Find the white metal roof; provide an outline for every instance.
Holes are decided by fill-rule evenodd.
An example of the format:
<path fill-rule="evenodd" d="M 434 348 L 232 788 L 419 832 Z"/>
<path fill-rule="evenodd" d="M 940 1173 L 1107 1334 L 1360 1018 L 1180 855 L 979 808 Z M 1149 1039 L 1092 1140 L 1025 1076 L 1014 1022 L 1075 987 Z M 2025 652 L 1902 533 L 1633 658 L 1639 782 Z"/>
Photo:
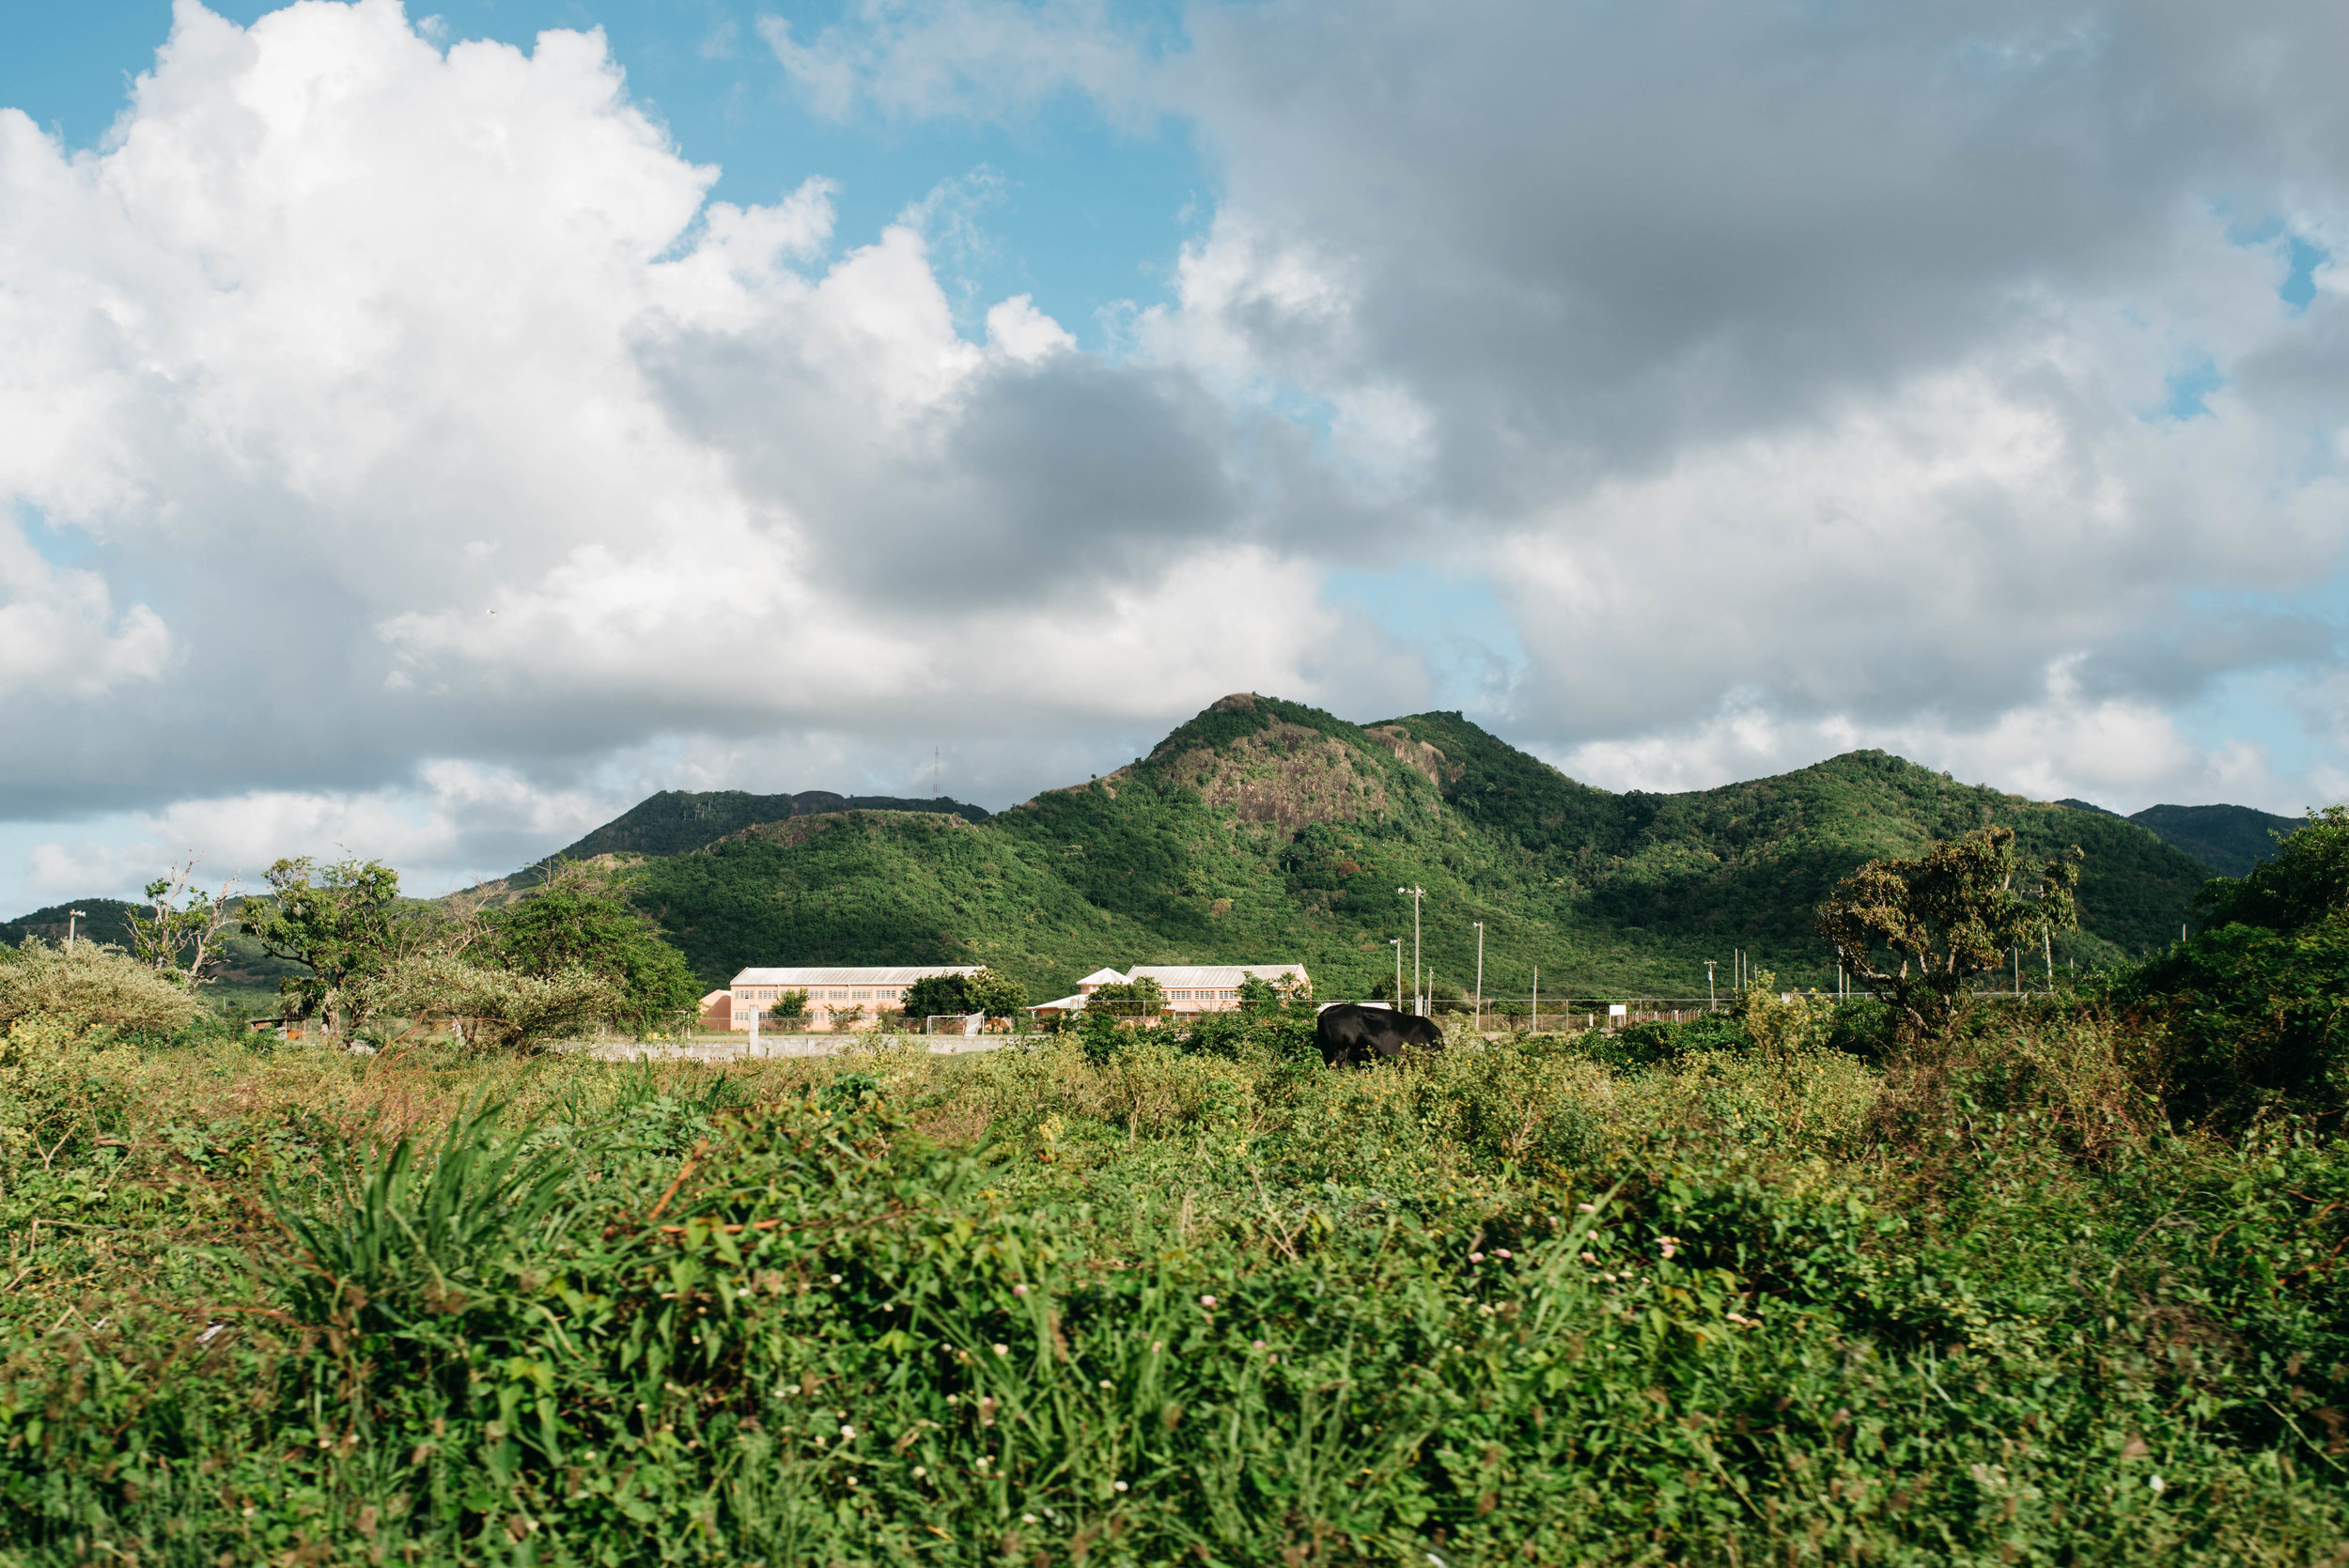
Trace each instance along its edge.
<path fill-rule="evenodd" d="M 1027 1010 L 1031 1011 L 1075 1011 L 1083 1009 L 1088 999 L 1083 994 L 1076 994 L 1067 997 L 1035 1004 Z"/>
<path fill-rule="evenodd" d="M 1080 986 L 1095 985 L 1122 984 L 1128 982 L 1128 976 L 1112 968 L 1104 968 L 1083 977 L 1076 983 Z"/>
<path fill-rule="evenodd" d="M 1157 980 L 1162 989 L 1191 988 L 1237 988 L 1244 978 L 1252 975 L 1271 982 L 1292 975 L 1304 976 L 1306 971 L 1300 963 L 1272 965 L 1173 966 L 1136 966 L 1131 972 L 1136 980 L 1145 977 Z"/>
<path fill-rule="evenodd" d="M 948 974 L 970 974 L 978 972 L 980 966 L 917 966 L 913 967 L 820 967 L 747 968 L 735 976 L 730 985 L 737 988 L 748 986 L 772 986 L 789 988 L 815 986 L 880 986 L 908 985 L 926 977 Z"/>

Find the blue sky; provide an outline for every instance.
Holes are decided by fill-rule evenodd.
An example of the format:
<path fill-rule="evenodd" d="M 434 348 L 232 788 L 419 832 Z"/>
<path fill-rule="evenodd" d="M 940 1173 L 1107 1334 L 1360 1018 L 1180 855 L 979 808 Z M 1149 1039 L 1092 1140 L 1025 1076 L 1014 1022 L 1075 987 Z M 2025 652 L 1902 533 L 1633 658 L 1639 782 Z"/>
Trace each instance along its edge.
<path fill-rule="evenodd" d="M 2349 495 L 2342 236 L 2349 233 L 2349 137 L 2332 108 L 2349 50 L 2326 7 L 2284 0 L 2165 23 L 2090 0 L 1998 12 L 1949 0 L 1853 14 L 1729 0 L 1635 8 L 1220 0 L 844 0 L 835 5 L 497 0 L 170 8 L 1 5 L 0 139 L 0 725 L 33 741 L 0 758 L 0 908 L 139 885 L 166 853 L 247 869 L 287 851 L 381 853 L 432 887 L 506 869 L 663 787 L 910 789 L 942 752 L 952 790 L 994 807 L 1119 763 L 1227 691 L 1274 691 L 1362 720 L 1455 706 L 1576 775 L 1610 787 L 1696 788 L 1873 745 L 2033 797 L 2299 807 L 2349 794 L 2341 649 Z"/>

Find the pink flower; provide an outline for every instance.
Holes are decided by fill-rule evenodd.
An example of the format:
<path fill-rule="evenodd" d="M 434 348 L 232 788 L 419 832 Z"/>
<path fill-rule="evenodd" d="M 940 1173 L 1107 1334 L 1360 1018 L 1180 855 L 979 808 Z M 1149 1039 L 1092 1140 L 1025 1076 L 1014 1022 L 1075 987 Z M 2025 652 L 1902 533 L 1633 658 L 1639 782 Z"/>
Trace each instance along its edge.
<path fill-rule="evenodd" d="M 1026 1284 L 1022 1283 L 1014 1285 L 1014 1294 L 1017 1296 L 1024 1296 L 1027 1292 Z"/>
<path fill-rule="evenodd" d="M 1267 1347 L 1267 1342 L 1260 1339 L 1252 1342 L 1252 1348 L 1258 1351 L 1264 1351 Z"/>
<path fill-rule="evenodd" d="M 1204 1295 L 1199 1297 L 1200 1306 L 1206 1309 L 1213 1309 L 1217 1304 L 1217 1297 L 1211 1295 Z"/>
<path fill-rule="evenodd" d="M 1485 1254 L 1480 1251 L 1469 1253 L 1469 1261 L 1472 1264 L 1481 1264 L 1485 1259 Z"/>
<path fill-rule="evenodd" d="M 1513 1253 L 1508 1250 L 1504 1249 L 1497 1250 L 1496 1255 L 1501 1259 L 1507 1260 L 1513 1258 Z"/>

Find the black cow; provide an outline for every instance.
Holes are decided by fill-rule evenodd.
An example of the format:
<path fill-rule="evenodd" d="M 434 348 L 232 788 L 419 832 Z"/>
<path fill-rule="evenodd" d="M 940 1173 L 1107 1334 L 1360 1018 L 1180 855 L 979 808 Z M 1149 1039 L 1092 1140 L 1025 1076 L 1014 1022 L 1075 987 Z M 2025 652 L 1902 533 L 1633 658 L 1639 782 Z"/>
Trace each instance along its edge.
<path fill-rule="evenodd" d="M 1397 1057 L 1410 1044 L 1439 1050 L 1444 1046 L 1441 1032 L 1431 1019 L 1391 1010 L 1342 1002 L 1319 1011 L 1315 1035 L 1326 1066 L 1369 1064 L 1378 1059 Z"/>

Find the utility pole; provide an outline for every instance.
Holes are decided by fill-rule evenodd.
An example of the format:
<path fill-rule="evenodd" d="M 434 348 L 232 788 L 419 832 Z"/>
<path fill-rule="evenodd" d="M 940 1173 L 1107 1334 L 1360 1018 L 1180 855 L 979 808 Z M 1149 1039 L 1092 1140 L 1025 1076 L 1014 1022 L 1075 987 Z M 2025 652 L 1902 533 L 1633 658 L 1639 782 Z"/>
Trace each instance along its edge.
<path fill-rule="evenodd" d="M 1481 1036 L 1482 975 L 1484 944 L 1484 922 L 1473 922 L 1477 934 L 1477 960 L 1475 999 L 1472 1026 Z"/>
<path fill-rule="evenodd" d="M 1413 1016 L 1423 1016 L 1423 1003 L 1421 953 L 1421 903 L 1424 895 L 1424 889 L 1415 887 L 1396 889 L 1398 895 L 1408 895 L 1413 900 L 1413 971 L 1414 990 Z"/>
<path fill-rule="evenodd" d="M 76 924 L 79 918 L 87 918 L 86 911 L 69 908 L 69 935 L 68 947 L 72 946 L 75 940 Z"/>
<path fill-rule="evenodd" d="M 2048 990 L 2053 993 L 2052 964 L 2051 930 L 2043 927 L 2043 951 L 2045 955 Z"/>
<path fill-rule="evenodd" d="M 1391 939 L 1391 944 L 1395 950 L 1395 973 L 1394 989 L 1392 995 L 1392 1004 L 1398 1012 L 1402 1006 L 1400 949 L 1403 939 L 1398 937 Z"/>
<path fill-rule="evenodd" d="M 1535 965 L 1532 973 L 1532 1032 L 1539 1033 L 1538 1014 L 1538 966 Z"/>
<path fill-rule="evenodd" d="M 1704 966 L 1707 971 L 1708 998 L 1708 1011 L 1717 1008 L 1718 1004 L 1715 987 L 1715 972 L 1717 960 L 1704 960 Z"/>

